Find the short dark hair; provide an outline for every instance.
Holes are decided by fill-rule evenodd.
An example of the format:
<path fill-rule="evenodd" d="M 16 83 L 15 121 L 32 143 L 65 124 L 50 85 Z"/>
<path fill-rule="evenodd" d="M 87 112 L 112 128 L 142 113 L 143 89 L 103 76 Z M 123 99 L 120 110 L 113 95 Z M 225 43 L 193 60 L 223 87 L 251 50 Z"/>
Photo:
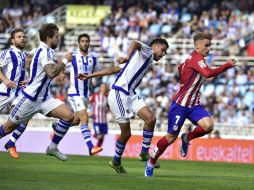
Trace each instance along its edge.
<path fill-rule="evenodd" d="M 212 40 L 212 35 L 209 33 L 201 32 L 199 32 L 195 34 L 193 40 L 194 38 L 194 42 L 196 42 L 198 40 L 204 40 L 205 39 Z"/>
<path fill-rule="evenodd" d="M 24 32 L 24 30 L 20 28 L 17 28 L 15 29 L 11 32 L 10 39 L 14 39 L 16 33 L 21 32 L 25 33 Z"/>
<path fill-rule="evenodd" d="M 78 37 L 78 44 L 83 36 L 84 37 L 88 38 L 88 39 L 90 43 L 90 36 L 88 34 L 84 33 L 82 35 L 81 33 Z"/>
<path fill-rule="evenodd" d="M 169 47 L 168 43 L 165 39 L 159 38 L 157 38 L 155 39 L 150 42 L 150 46 L 154 45 L 155 44 L 163 44 L 168 48 Z"/>
<path fill-rule="evenodd" d="M 48 37 L 52 38 L 55 34 L 56 31 L 59 31 L 59 29 L 55 24 L 51 23 L 47 24 L 42 25 L 39 31 L 40 40 L 43 42 L 46 42 L 47 37 Z"/>

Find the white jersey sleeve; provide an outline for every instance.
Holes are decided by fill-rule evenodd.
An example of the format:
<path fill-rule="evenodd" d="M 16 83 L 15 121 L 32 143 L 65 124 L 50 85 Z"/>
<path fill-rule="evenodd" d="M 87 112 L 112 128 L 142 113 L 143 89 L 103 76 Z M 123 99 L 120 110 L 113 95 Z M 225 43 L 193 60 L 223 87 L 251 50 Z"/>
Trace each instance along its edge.
<path fill-rule="evenodd" d="M 3 67 L 11 63 L 12 63 L 12 58 L 11 60 L 10 52 L 5 50 L 5 51 L 2 52 L 0 56 L 0 67 Z"/>
<path fill-rule="evenodd" d="M 147 45 L 141 42 L 138 42 L 141 44 L 141 48 L 140 53 L 143 57 L 144 59 L 148 58 L 151 54 L 152 49 L 150 49 L 152 48 Z"/>
<path fill-rule="evenodd" d="M 54 61 L 54 52 L 49 49 L 46 50 L 48 51 L 42 51 L 41 54 L 40 60 L 41 58 L 41 63 L 43 67 L 48 64 L 52 64 L 56 63 Z"/>

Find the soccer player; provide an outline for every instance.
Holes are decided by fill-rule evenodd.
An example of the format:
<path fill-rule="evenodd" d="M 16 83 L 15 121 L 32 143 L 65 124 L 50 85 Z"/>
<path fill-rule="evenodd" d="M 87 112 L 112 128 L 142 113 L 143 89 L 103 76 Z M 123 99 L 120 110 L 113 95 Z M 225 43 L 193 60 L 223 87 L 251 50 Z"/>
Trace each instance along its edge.
<path fill-rule="evenodd" d="M 77 73 L 86 73 L 90 74 L 100 69 L 99 63 L 97 57 L 88 51 L 90 46 L 90 39 L 89 35 L 84 33 L 84 34 L 79 35 L 78 39 L 79 47 L 78 51 L 72 53 L 72 58 L 71 65 L 67 65 L 70 72 L 70 86 L 68 90 L 68 100 L 75 114 L 75 119 L 73 125 L 81 123 L 81 132 L 86 143 L 88 147 L 90 155 L 94 155 L 102 151 L 101 147 L 94 146 L 91 140 L 91 135 L 90 131 L 88 127 L 88 116 L 87 109 L 89 101 L 90 93 L 91 79 L 83 81 L 76 78 Z"/>
<path fill-rule="evenodd" d="M 107 69 L 88 75 L 79 73 L 78 78 L 83 79 L 89 79 L 87 78 L 102 76 L 120 72 L 117 77 L 109 93 L 108 100 L 110 108 L 114 115 L 116 120 L 119 124 L 121 132 L 120 137 L 117 141 L 114 159 L 108 163 L 118 173 L 126 173 L 126 172 L 121 163 L 121 158 L 127 142 L 131 135 L 130 124 L 130 119 L 135 115 L 137 115 L 144 120 L 142 149 L 138 159 L 142 161 L 147 161 L 150 157 L 148 152 L 153 135 L 154 127 L 156 122 L 156 118 L 144 101 L 135 91 L 141 82 L 146 72 L 153 62 L 153 60 L 158 61 L 165 55 L 168 47 L 168 42 L 164 39 L 154 39 L 149 46 L 137 41 L 132 41 L 128 49 L 128 53 L 127 57 L 120 57 L 118 60 L 119 63 L 125 63 L 112 68 Z"/>
<path fill-rule="evenodd" d="M 12 44 L 10 48 L 6 49 L 1 53 L 0 58 L 0 82 L 0 97 L 0 112 L 10 106 L 14 101 L 17 97 L 20 91 L 22 86 L 23 86 L 28 82 L 25 80 L 25 71 L 26 73 L 25 64 L 26 54 L 23 50 L 26 44 L 26 40 L 24 32 L 22 28 L 17 28 L 12 31 L 10 38 Z M 26 128 L 26 124 L 21 123 L 13 133 L 11 139 L 6 143 L 5 147 L 9 152 L 11 157 L 17 159 L 19 156 L 16 151 L 15 143 L 16 141 Z"/>
<path fill-rule="evenodd" d="M 211 46 L 211 42 L 212 36 L 208 33 L 197 33 L 194 37 L 194 45 L 195 49 L 184 62 L 178 68 L 180 79 L 180 89 L 176 95 L 174 95 L 168 115 L 168 129 L 167 134 L 158 141 L 157 146 L 154 151 L 149 161 L 147 162 L 145 170 L 145 176 L 149 177 L 153 177 L 153 171 L 154 165 L 159 157 L 164 152 L 167 147 L 173 143 L 176 139 L 186 118 L 190 120 L 194 124 L 197 126 L 193 131 L 187 134 L 183 133 L 181 137 L 182 143 L 180 152 L 182 157 L 185 157 L 187 154 L 189 142 L 193 139 L 203 136 L 209 133 L 213 130 L 213 120 L 211 116 L 204 108 L 200 103 L 200 89 L 202 85 L 202 81 L 204 77 L 207 78 L 215 77 L 227 70 L 235 66 L 236 62 L 233 60 L 228 61 L 223 65 L 217 68 L 209 68 L 204 59 L 209 53 Z"/>
<path fill-rule="evenodd" d="M 92 95 L 89 102 L 93 104 L 93 125 L 95 133 L 95 137 L 96 137 L 98 141 L 96 146 L 100 148 L 102 144 L 104 139 L 105 134 L 107 134 L 108 133 L 107 116 L 108 103 L 107 98 L 108 98 L 107 91 L 107 85 L 105 84 L 101 84 L 100 87 L 100 89 L 98 93 Z"/>
<path fill-rule="evenodd" d="M 61 101 L 53 98 L 49 92 L 49 87 L 52 79 L 58 75 L 65 67 L 70 57 L 66 56 L 60 64 L 55 64 L 54 60 L 54 50 L 57 46 L 59 42 L 59 31 L 58 27 L 54 24 L 46 24 L 41 26 L 39 33 L 40 38 L 41 42 L 39 46 L 36 50 L 33 57 L 30 67 L 31 74 L 30 79 L 26 87 L 22 91 L 22 95 L 18 97 L 18 102 L 11 111 L 8 120 L 2 125 L 0 125 L 0 138 L 5 136 L 13 131 L 22 123 L 27 124 L 30 119 L 37 113 L 41 113 L 49 117 L 54 117 L 60 119 L 57 125 L 56 130 L 54 137 L 48 147 L 46 151 L 47 155 L 54 156 L 60 160 L 67 160 L 67 156 L 58 150 L 58 145 L 68 130 L 74 118 L 74 114 L 72 112 L 70 108 Z"/>

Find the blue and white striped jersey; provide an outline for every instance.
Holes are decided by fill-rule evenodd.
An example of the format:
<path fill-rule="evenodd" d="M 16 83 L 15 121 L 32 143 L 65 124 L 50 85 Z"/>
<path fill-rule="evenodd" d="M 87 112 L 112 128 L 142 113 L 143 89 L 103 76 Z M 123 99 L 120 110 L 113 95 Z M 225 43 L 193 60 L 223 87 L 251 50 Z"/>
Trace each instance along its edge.
<path fill-rule="evenodd" d="M 135 89 L 138 87 L 142 80 L 146 72 L 149 67 L 153 62 L 153 53 L 152 49 L 148 46 L 144 44 L 139 42 L 141 45 L 141 49 L 140 51 L 136 50 L 134 51 L 126 64 L 121 64 L 118 66 L 123 67 L 116 79 L 114 84 L 112 86 L 113 89 L 119 90 L 125 94 L 127 95 L 134 94 L 135 94 Z"/>
<path fill-rule="evenodd" d="M 19 49 L 14 46 L 12 46 L 9 48 L 4 50 L 0 55 L 0 65 L 2 72 L 8 79 L 13 81 L 18 85 L 20 82 L 24 80 L 25 76 L 25 60 L 26 56 L 25 52 Z M 17 85 L 16 89 L 11 89 L 6 87 L 4 83 L 0 81 L 0 96 L 17 96 L 20 89 Z"/>
<path fill-rule="evenodd" d="M 49 88 L 51 81 L 47 76 L 44 70 L 44 66 L 47 64 L 55 64 L 54 59 L 54 50 L 50 48 L 43 42 L 41 42 L 39 46 L 34 53 L 32 61 L 30 67 L 30 80 L 24 90 L 23 88 L 23 93 L 26 97 L 32 101 L 45 101 L 49 95 L 50 97 L 51 95 L 49 91 Z"/>
<path fill-rule="evenodd" d="M 76 75 L 80 73 L 85 73 L 89 74 L 99 70 L 100 68 L 99 62 L 96 56 L 91 53 L 84 57 L 80 52 L 81 51 L 76 51 L 78 52 L 73 53 L 72 62 L 67 64 L 67 69 L 69 70 L 70 74 L 70 86 L 68 90 L 68 96 L 79 96 L 87 98 L 90 96 L 90 87 L 91 79 L 85 80 L 85 81 L 77 79 Z"/>

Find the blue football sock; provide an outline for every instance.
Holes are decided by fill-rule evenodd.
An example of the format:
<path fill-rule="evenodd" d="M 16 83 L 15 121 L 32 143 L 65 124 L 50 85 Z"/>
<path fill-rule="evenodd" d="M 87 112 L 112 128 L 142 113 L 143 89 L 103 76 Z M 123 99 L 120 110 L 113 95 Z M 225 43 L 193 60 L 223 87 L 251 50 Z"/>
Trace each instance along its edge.
<path fill-rule="evenodd" d="M 4 130 L 3 125 L 0 125 L 0 138 L 1 138 L 5 136 L 6 136 L 6 134 Z"/>
<path fill-rule="evenodd" d="M 89 149 L 89 151 L 95 146 L 92 144 L 90 130 L 88 128 L 87 124 L 83 124 L 82 126 L 81 124 L 81 131 L 84 139 Z"/>
<path fill-rule="evenodd" d="M 16 142 L 23 133 L 25 130 L 27 125 L 22 123 L 15 129 L 15 130 L 12 134 L 11 138 L 10 139 L 6 144 L 7 147 L 14 147 Z"/>
<path fill-rule="evenodd" d="M 63 120 L 59 120 L 55 129 L 54 134 L 52 141 L 54 143 L 57 145 L 62 139 L 64 137 L 68 130 L 71 125 L 72 124 L 68 122 Z"/>
<path fill-rule="evenodd" d="M 125 144 L 123 144 L 119 141 L 116 142 L 116 147 L 115 152 L 114 161 L 120 164 L 121 164 L 121 158 L 125 148 Z"/>
<path fill-rule="evenodd" d="M 151 130 L 143 129 L 143 139 L 142 148 L 141 152 L 148 152 L 152 139 L 153 135 L 153 131 Z"/>

